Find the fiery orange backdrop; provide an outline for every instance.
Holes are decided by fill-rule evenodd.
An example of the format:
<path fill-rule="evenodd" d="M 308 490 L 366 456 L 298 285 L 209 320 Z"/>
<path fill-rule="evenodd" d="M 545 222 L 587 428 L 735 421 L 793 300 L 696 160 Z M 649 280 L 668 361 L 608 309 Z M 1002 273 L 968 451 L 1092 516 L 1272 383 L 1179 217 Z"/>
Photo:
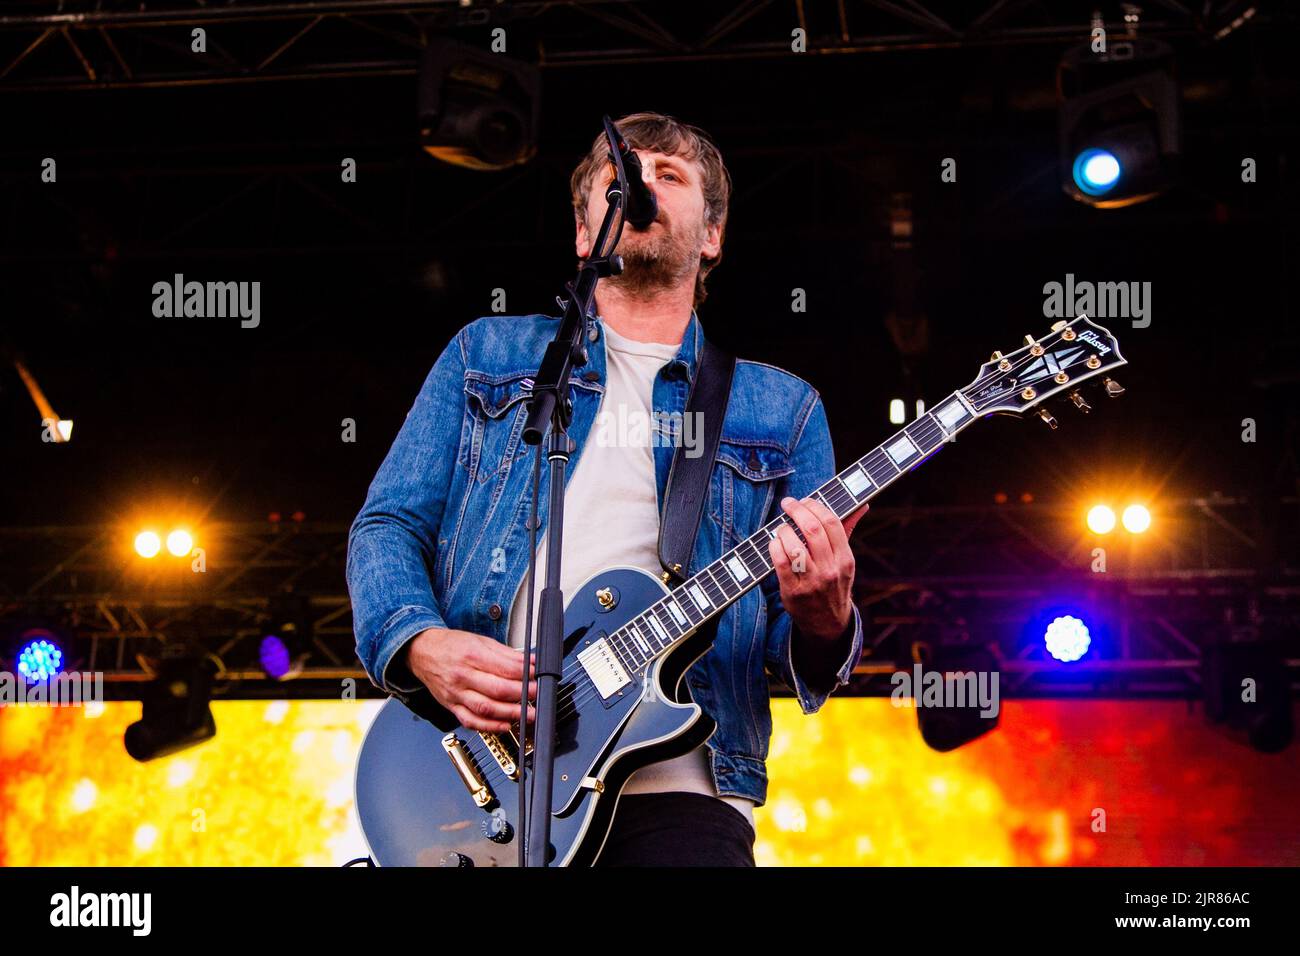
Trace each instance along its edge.
<path fill-rule="evenodd" d="M 1294 747 L 1279 756 L 1260 755 L 1208 728 L 1200 714 L 1182 703 L 1012 701 L 1004 705 L 999 729 L 948 755 L 932 751 L 919 739 L 914 712 L 883 699 L 833 698 L 818 715 L 804 716 L 792 700 L 775 700 L 769 799 L 757 812 L 759 865 L 1300 865 L 1300 814 L 1294 803 L 1300 771 Z M 379 702 L 237 702 L 215 703 L 218 737 L 202 746 L 144 766 L 129 759 L 122 746 L 123 731 L 140 714 L 140 704 L 124 703 L 72 708 L 0 707 L 0 865 L 337 865 L 367 852 L 352 811 L 352 777 L 357 749 Z"/>

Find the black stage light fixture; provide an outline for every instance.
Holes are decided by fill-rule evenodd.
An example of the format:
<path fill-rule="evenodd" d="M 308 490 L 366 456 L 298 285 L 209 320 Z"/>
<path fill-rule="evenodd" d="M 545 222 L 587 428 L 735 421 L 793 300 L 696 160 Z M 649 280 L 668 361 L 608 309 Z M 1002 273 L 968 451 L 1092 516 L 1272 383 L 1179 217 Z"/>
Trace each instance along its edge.
<path fill-rule="evenodd" d="M 141 762 L 157 759 L 196 745 L 214 737 L 216 728 L 210 705 L 212 680 L 221 667 L 212 655 L 178 645 L 168 645 L 154 668 L 154 677 L 144 690 L 142 719 L 128 726 L 124 736 L 125 748 L 131 757 Z"/>
<path fill-rule="evenodd" d="M 1151 199 L 1168 189 L 1175 181 L 1181 149 L 1180 99 L 1172 48 L 1160 41 L 1146 38 L 1117 38 L 1101 54 L 1085 44 L 1067 51 L 1057 71 L 1060 176 L 1063 189 L 1073 198 L 1098 208 L 1118 208 Z"/>
<path fill-rule="evenodd" d="M 989 649 L 981 645 L 930 644 L 916 641 L 912 647 L 912 689 L 919 730 L 925 743 L 936 751 L 947 752 L 970 742 L 994 729 L 998 723 L 1000 712 L 1000 683 L 997 659 Z M 984 710 L 993 710 L 986 717 Z"/>
<path fill-rule="evenodd" d="M 539 72 L 537 67 L 452 40 L 431 37 L 422 52 L 419 72 L 418 111 L 420 143 L 431 156 L 451 164 L 479 170 L 498 170 L 530 160 L 535 154 L 540 115 Z"/>
<path fill-rule="evenodd" d="M 1285 749 L 1295 737 L 1290 682 L 1281 642 L 1253 639 L 1220 641 L 1205 647 L 1202 658 L 1202 684 L 1206 716 L 1213 723 L 1244 732 L 1251 746 L 1264 753 L 1276 753 Z"/>

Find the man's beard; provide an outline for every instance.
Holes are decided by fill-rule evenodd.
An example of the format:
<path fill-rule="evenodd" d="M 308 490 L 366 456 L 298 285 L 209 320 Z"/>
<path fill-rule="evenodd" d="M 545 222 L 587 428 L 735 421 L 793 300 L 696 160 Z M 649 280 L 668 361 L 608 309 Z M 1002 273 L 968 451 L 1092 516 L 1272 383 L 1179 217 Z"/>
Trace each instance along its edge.
<path fill-rule="evenodd" d="M 623 260 L 624 268 L 620 276 L 612 276 L 603 281 L 616 284 L 628 297 L 644 298 L 659 291 L 677 287 L 686 279 L 694 276 L 700 265 L 702 248 L 705 236 L 703 225 L 692 235 L 683 235 L 672 230 L 669 223 L 660 218 L 660 228 L 656 230 L 653 225 L 645 231 L 637 231 L 626 225 L 617 250 Z"/>

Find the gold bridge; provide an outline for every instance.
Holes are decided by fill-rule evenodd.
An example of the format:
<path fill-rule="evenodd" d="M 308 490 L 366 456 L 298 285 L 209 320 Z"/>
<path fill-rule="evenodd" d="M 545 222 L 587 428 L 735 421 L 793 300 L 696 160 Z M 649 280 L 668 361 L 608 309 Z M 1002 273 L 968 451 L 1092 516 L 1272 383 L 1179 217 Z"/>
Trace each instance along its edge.
<path fill-rule="evenodd" d="M 483 808 L 493 801 L 494 796 L 463 744 L 452 732 L 442 737 L 442 744 L 475 803 L 478 807 Z"/>
<path fill-rule="evenodd" d="M 479 732 L 480 737 L 497 764 L 510 780 L 518 780 L 518 765 L 498 734 L 493 732 Z M 513 731 L 510 734 L 515 754 L 518 752 L 518 743 Z"/>

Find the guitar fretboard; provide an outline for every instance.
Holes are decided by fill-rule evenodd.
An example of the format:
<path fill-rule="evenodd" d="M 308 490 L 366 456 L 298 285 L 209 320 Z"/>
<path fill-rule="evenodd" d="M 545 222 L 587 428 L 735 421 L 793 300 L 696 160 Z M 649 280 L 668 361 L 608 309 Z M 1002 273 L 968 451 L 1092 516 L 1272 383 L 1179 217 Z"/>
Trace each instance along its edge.
<path fill-rule="evenodd" d="M 776 535 L 781 523 L 787 524 L 806 545 L 802 532 L 785 511 L 634 618 L 606 637 L 627 673 L 637 672 L 741 597 L 774 570 L 768 554 L 768 540 Z M 820 500 L 842 520 L 898 478 L 914 468 L 979 417 L 974 406 L 959 389 L 817 489 L 810 497 Z"/>

